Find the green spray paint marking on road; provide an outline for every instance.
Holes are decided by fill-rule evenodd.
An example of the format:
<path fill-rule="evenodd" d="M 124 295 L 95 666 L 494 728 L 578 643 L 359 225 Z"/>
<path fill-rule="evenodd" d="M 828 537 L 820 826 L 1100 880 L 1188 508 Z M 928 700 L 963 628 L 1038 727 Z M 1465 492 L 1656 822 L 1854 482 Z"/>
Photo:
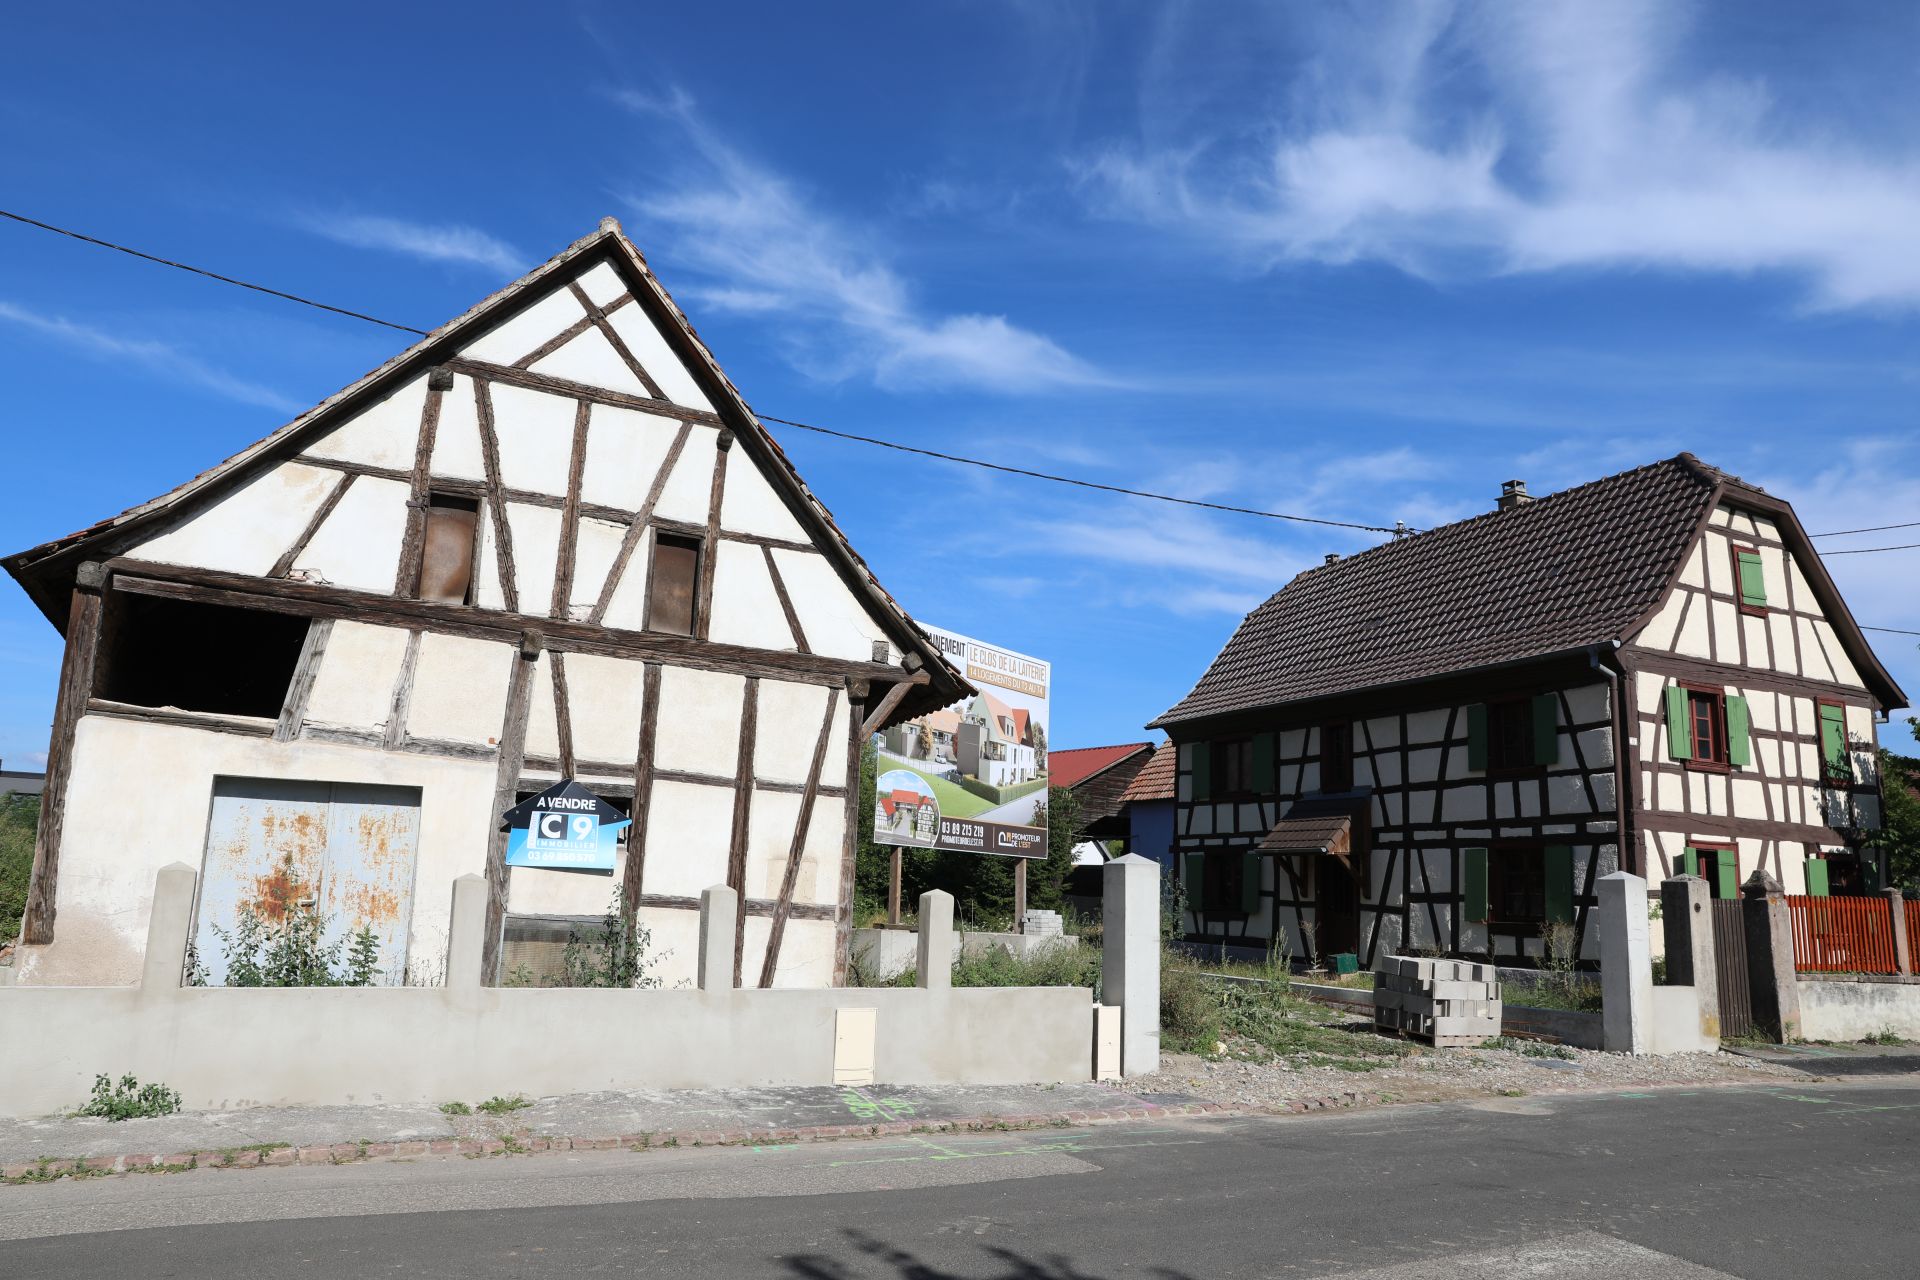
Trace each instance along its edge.
<path fill-rule="evenodd" d="M 880 1120 L 888 1122 L 914 1118 L 916 1114 L 915 1104 L 904 1099 L 896 1098 L 874 1099 L 857 1089 L 848 1089 L 840 1096 L 840 1101 L 858 1119 L 867 1121 Z"/>

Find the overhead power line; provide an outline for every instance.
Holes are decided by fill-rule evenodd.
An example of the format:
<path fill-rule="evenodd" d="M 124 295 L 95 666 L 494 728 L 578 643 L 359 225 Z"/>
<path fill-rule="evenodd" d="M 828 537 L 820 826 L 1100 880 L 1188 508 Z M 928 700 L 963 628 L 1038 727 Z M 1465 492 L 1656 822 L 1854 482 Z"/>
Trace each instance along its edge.
<path fill-rule="evenodd" d="M 1920 636 L 1920 630 L 1913 630 L 1876 626 L 1860 625 L 1861 630 L 1913 636 Z"/>
<path fill-rule="evenodd" d="M 1231 513 L 1325 526 L 1400 535 L 1416 532 L 1407 526 L 1387 527 L 1269 511 L 1151 492 L 965 457 L 757 413 L 761 420 L 841 439 L 877 446 L 945 461 L 970 465 L 1003 473 L 1076 486 L 1090 489 Z"/>
<path fill-rule="evenodd" d="M 0 208 L 0 216 L 24 224 L 161 265 L 206 277 L 221 282 L 400 331 L 424 336 L 428 331 L 388 321 L 362 313 L 324 303 L 151 254 L 126 246 L 53 225 Z"/>
<path fill-rule="evenodd" d="M 1814 538 L 1836 537 L 1857 534 L 1920 527 L 1920 521 L 1876 526 L 1849 530 L 1828 532 L 1807 535 Z"/>
<path fill-rule="evenodd" d="M 1819 553 L 1823 558 L 1841 555 L 1863 554 L 1887 552 L 1909 549 L 1920 548 L 1920 543 L 1913 544 L 1900 544 L 1892 546 L 1834 550 L 1823 551 Z"/>

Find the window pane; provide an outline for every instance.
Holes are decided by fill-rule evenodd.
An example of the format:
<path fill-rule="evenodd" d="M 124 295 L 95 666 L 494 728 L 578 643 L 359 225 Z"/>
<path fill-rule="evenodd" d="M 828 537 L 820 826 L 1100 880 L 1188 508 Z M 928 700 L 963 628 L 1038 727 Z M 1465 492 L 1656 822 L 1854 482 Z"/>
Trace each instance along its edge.
<path fill-rule="evenodd" d="M 647 630 L 679 635 L 694 634 L 695 595 L 699 560 L 698 545 L 689 539 L 657 537 L 653 548 Z"/>

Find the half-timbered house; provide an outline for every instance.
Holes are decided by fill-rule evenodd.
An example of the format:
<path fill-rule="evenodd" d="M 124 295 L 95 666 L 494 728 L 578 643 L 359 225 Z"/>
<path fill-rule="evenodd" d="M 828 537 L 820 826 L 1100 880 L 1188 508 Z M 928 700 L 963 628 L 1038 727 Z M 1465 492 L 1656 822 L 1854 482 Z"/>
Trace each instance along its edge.
<path fill-rule="evenodd" d="M 366 924 L 378 933 L 383 981 L 435 982 L 444 962 L 452 880 L 479 872 L 490 886 L 487 968 L 503 979 L 502 952 L 613 910 L 651 931 L 655 975 L 673 986 L 695 971 L 698 893 L 723 882 L 744 898 L 734 964 L 742 985 L 827 985 L 845 971 L 861 742 L 890 724 L 973 694 L 883 589 L 735 390 L 631 243 L 613 221 L 252 447 L 162 497 L 4 562 L 67 640 L 19 966 L 20 983 L 122 983 L 138 978 L 155 870 L 181 860 L 202 870 L 196 941 L 204 964 L 241 907 L 280 910 L 290 894 L 315 902 L 334 929 Z M 630 816 L 612 877 L 507 863 L 502 811 L 564 778 L 574 778 Z"/>
<path fill-rule="evenodd" d="M 1192 691 L 1156 721 L 1178 745 L 1174 841 L 1191 939 L 1264 949 L 1280 940 L 1297 959 L 1352 952 L 1364 963 L 1403 949 L 1536 962 L 1548 949 L 1592 958 L 1585 931 L 1598 877 L 1620 868 L 1653 878 L 1697 870 L 1724 896 L 1760 867 L 1795 892 L 1833 892 L 1874 882 L 1879 813 L 1875 725 L 1905 698 L 1866 642 L 1789 505 L 1685 454 L 1536 500 L 1513 480 L 1493 511 L 1305 570 L 1246 618 Z"/>

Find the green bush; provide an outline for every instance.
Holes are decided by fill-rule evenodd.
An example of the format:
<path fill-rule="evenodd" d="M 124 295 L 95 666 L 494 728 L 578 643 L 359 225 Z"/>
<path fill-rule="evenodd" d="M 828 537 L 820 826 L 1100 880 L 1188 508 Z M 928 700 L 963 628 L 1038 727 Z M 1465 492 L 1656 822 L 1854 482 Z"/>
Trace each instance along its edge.
<path fill-rule="evenodd" d="M 1204 1054 L 1212 1054 L 1223 1035 L 1221 1002 L 1217 991 L 1201 976 L 1197 965 L 1188 957 L 1168 951 L 1163 953 L 1160 995 L 1160 1020 L 1163 1047 L 1171 1051 Z"/>
<path fill-rule="evenodd" d="M 0 947 L 16 938 L 26 906 L 40 805 L 38 796 L 14 794 L 0 799 Z"/>
<path fill-rule="evenodd" d="M 532 1107 L 533 1103 L 522 1095 L 517 1094 L 510 1097 L 494 1096 L 476 1105 L 475 1110 L 497 1116 Z"/>
<path fill-rule="evenodd" d="M 158 1083 L 141 1086 L 132 1074 L 123 1075 L 116 1087 L 106 1074 L 98 1074 L 89 1102 L 79 1110 L 78 1115 L 104 1118 L 113 1121 L 161 1116 L 177 1112 L 181 1105 L 181 1094 Z"/>

